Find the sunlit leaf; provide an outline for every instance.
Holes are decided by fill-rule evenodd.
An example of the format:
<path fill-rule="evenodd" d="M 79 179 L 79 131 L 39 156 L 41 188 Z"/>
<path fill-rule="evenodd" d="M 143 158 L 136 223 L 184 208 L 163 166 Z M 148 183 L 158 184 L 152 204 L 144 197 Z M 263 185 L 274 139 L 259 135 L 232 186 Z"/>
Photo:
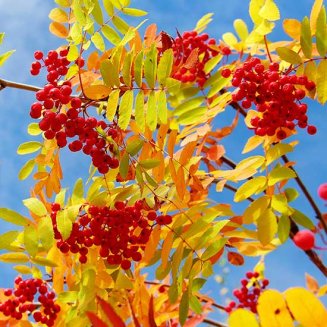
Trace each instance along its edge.
<path fill-rule="evenodd" d="M 267 208 L 257 220 L 258 232 L 258 238 L 262 245 L 266 245 L 270 243 L 274 237 L 278 229 L 277 221 L 276 216 L 271 208 Z"/>
<path fill-rule="evenodd" d="M 147 83 L 150 88 L 154 88 L 155 86 L 156 77 L 157 71 L 157 48 L 153 45 L 150 51 L 146 54 L 144 62 L 144 73 L 145 79 Z"/>
<path fill-rule="evenodd" d="M 273 0 L 266 0 L 264 4 L 260 10 L 258 14 L 262 17 L 268 20 L 273 21 L 278 20 L 280 19 L 280 15 L 279 10 L 277 6 Z"/>
<path fill-rule="evenodd" d="M 185 291 L 182 296 L 179 306 L 179 321 L 181 325 L 182 326 L 183 326 L 187 318 L 189 309 L 189 292 L 187 291 Z"/>
<path fill-rule="evenodd" d="M 122 11 L 124 14 L 137 17 L 146 15 L 149 14 L 145 11 L 140 9 L 132 8 L 123 8 Z"/>
<path fill-rule="evenodd" d="M 154 91 L 151 91 L 148 98 L 146 114 L 146 122 L 151 131 L 155 130 L 157 126 L 158 116 L 157 107 L 157 103 L 155 93 Z"/>
<path fill-rule="evenodd" d="M 317 18 L 322 7 L 324 3 L 324 0 L 315 0 L 313 4 L 312 9 L 310 15 L 310 24 L 312 32 L 314 33 L 316 32 L 316 28 Z"/>
<path fill-rule="evenodd" d="M 245 224 L 248 224 L 253 222 L 257 220 L 268 207 L 269 203 L 270 205 L 270 200 L 268 196 L 262 196 L 250 204 L 245 210 L 243 216 L 243 220 Z"/>
<path fill-rule="evenodd" d="M 43 216 L 47 214 L 47 210 L 45 206 L 39 199 L 35 198 L 29 198 L 24 200 L 23 201 L 24 205 L 33 213 L 38 216 Z"/>
<path fill-rule="evenodd" d="M 160 59 L 158 66 L 157 75 L 158 80 L 160 84 L 165 85 L 166 78 L 170 76 L 171 75 L 173 60 L 173 50 L 171 49 L 167 49 L 163 54 Z"/>
<path fill-rule="evenodd" d="M 234 26 L 235 31 L 236 31 L 239 38 L 243 41 L 245 41 L 249 33 L 248 32 L 248 28 L 245 22 L 241 19 L 236 19 L 233 24 Z"/>
<path fill-rule="evenodd" d="M 294 208 L 294 213 L 292 213 L 291 218 L 298 224 L 310 230 L 314 230 L 315 228 L 314 224 L 313 223 L 309 217 L 308 217 L 300 211 L 295 209 Z"/>
<path fill-rule="evenodd" d="M 206 14 L 199 19 L 194 29 L 196 31 L 199 33 L 200 33 L 204 30 L 205 30 L 207 26 L 212 20 L 213 13 L 210 13 Z"/>
<path fill-rule="evenodd" d="M 202 255 L 201 258 L 204 262 L 213 256 L 222 249 L 225 244 L 227 240 L 225 238 L 221 238 L 217 240 L 216 240 L 210 245 L 209 246 Z"/>
<path fill-rule="evenodd" d="M 39 265 L 49 267 L 57 267 L 58 265 L 57 263 L 53 261 L 40 256 L 36 256 L 32 258 L 31 257 L 31 262 L 32 262 Z"/>
<path fill-rule="evenodd" d="M 102 309 L 111 323 L 116 327 L 125 327 L 125 324 L 120 316 L 118 315 L 110 304 L 99 297 L 97 297 L 97 301 L 99 302 Z"/>
<path fill-rule="evenodd" d="M 32 256 L 34 256 L 37 254 L 38 250 L 38 235 L 37 231 L 36 226 L 30 225 L 31 226 L 26 226 L 24 230 L 24 243 L 26 251 Z"/>
<path fill-rule="evenodd" d="M 121 38 L 117 32 L 111 27 L 107 25 L 103 25 L 101 29 L 102 33 L 106 39 L 108 39 L 113 45 L 117 45 L 120 43 L 121 39 Z"/>
<path fill-rule="evenodd" d="M 67 37 L 69 33 L 68 29 L 62 24 L 57 22 L 51 22 L 49 26 L 49 29 L 51 33 L 60 38 L 67 38 Z"/>
<path fill-rule="evenodd" d="M 95 47 L 102 52 L 106 51 L 105 50 L 105 44 L 103 39 L 100 33 L 98 32 L 96 32 L 91 36 L 91 40 Z"/>
<path fill-rule="evenodd" d="M 312 54 L 312 37 L 311 33 L 310 24 L 308 17 L 306 17 L 302 20 L 301 27 L 301 36 L 300 41 L 302 50 L 305 56 L 310 59 Z"/>
<path fill-rule="evenodd" d="M 277 53 L 281 59 L 291 64 L 298 64 L 302 63 L 302 60 L 299 54 L 292 50 L 288 48 L 284 47 L 280 47 L 276 48 Z"/>
<path fill-rule="evenodd" d="M 324 104 L 327 100 L 327 60 L 321 60 L 317 67 L 317 78 L 316 85 L 318 100 L 321 104 Z"/>
<path fill-rule="evenodd" d="M 235 202 L 239 202 L 244 200 L 255 194 L 262 192 L 265 188 L 266 187 L 267 179 L 265 176 L 259 176 L 245 182 L 242 186 L 239 187 L 234 196 L 234 200 Z"/>
<path fill-rule="evenodd" d="M 84 92 L 87 97 L 88 98 L 92 100 L 98 100 L 106 98 L 110 93 L 111 89 L 107 86 L 105 85 L 92 85 L 85 88 L 84 87 Z"/>
<path fill-rule="evenodd" d="M 114 117 L 115 117 L 118 105 L 119 100 L 120 90 L 118 89 L 114 90 L 109 94 L 108 102 L 107 103 L 106 116 L 109 121 L 113 121 Z"/>
<path fill-rule="evenodd" d="M 242 326 L 251 327 L 259 327 L 255 314 L 245 309 L 237 309 L 230 314 L 228 320 L 228 326 L 231 327 L 238 327 Z"/>
<path fill-rule="evenodd" d="M 24 253 L 18 252 L 12 252 L 8 253 L 0 254 L 0 261 L 8 263 L 25 263 L 29 261 L 29 260 L 28 256 Z"/>
<path fill-rule="evenodd" d="M 119 113 L 118 126 L 123 130 L 125 130 L 128 126 L 131 118 L 134 94 L 132 90 L 127 90 L 123 95 L 120 102 L 119 109 Z"/>
<path fill-rule="evenodd" d="M 140 129 L 143 132 L 145 129 L 145 119 L 144 100 L 144 95 L 143 91 L 139 91 L 141 92 L 138 92 L 135 100 L 135 120 L 137 125 Z"/>
<path fill-rule="evenodd" d="M 1 250 L 6 249 L 10 250 L 11 243 L 13 243 L 16 239 L 19 234 L 19 232 L 17 231 L 8 231 L 0 235 L 0 248 Z"/>
<path fill-rule="evenodd" d="M 33 153 L 37 151 L 42 148 L 42 143 L 35 141 L 31 141 L 27 142 L 20 144 L 17 150 L 17 154 L 23 155 L 26 154 Z"/>
<path fill-rule="evenodd" d="M 16 51 L 14 50 L 10 50 L 0 55 L 0 67 L 4 64 L 7 59 Z"/>
<path fill-rule="evenodd" d="M 278 237 L 282 243 L 286 242 L 287 238 L 288 239 L 290 231 L 290 219 L 288 216 L 284 215 L 282 215 L 279 220 L 278 223 Z"/>
<path fill-rule="evenodd" d="M 38 237 L 44 249 L 47 251 L 51 248 L 54 243 L 54 234 L 52 221 L 49 215 L 41 219 L 38 224 Z"/>
<path fill-rule="evenodd" d="M 65 208 L 65 209 L 58 212 L 56 217 L 57 227 L 57 228 L 63 239 L 64 240 L 65 240 L 70 236 L 72 229 L 73 222 L 72 221 L 69 216 L 69 208 Z"/>
<path fill-rule="evenodd" d="M 136 155 L 142 148 L 144 143 L 144 141 L 140 139 L 137 139 L 127 144 L 126 151 L 132 156 Z"/>
<path fill-rule="evenodd" d="M 300 40 L 301 32 L 301 22 L 295 19 L 285 19 L 283 22 L 283 26 L 285 33 L 295 40 Z"/>
<path fill-rule="evenodd" d="M 50 11 L 49 16 L 49 18 L 54 21 L 60 23 L 67 23 L 69 19 L 67 14 L 63 9 L 59 8 L 54 8 Z"/>
<path fill-rule="evenodd" d="M 327 49 L 327 29 L 326 14 L 326 10 L 324 6 L 323 6 L 320 11 L 317 19 L 316 28 L 316 46 L 319 53 L 323 58 L 326 55 Z"/>
<path fill-rule="evenodd" d="M 104 22 L 103 17 L 102 11 L 98 0 L 96 0 L 95 2 L 94 0 L 92 14 L 95 20 L 99 25 L 103 25 Z"/>
<path fill-rule="evenodd" d="M 18 177 L 20 180 L 24 180 L 25 179 L 31 174 L 34 169 L 35 165 L 35 161 L 36 160 L 32 159 L 28 161 L 23 165 L 23 166 L 19 172 Z"/>
<path fill-rule="evenodd" d="M 282 181 L 290 179 L 297 177 L 296 176 L 295 172 L 291 169 L 287 167 L 280 167 L 276 166 L 268 175 L 268 184 L 269 186 L 274 185 L 279 182 Z"/>
<path fill-rule="evenodd" d="M 285 296 L 288 307 L 296 320 L 304 327 L 324 327 L 326 323 L 327 319 L 327 312 L 323 304 L 319 301 L 317 297 L 307 290 L 303 288 L 291 288 L 285 291 Z"/>

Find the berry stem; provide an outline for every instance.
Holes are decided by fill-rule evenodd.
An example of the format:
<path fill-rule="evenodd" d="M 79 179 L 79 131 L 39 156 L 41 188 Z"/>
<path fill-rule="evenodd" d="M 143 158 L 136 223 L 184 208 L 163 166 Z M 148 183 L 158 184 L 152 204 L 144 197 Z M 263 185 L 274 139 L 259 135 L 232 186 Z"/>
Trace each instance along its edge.
<path fill-rule="evenodd" d="M 272 60 L 268 46 L 266 35 L 265 34 L 264 39 L 265 45 L 268 57 L 270 62 L 272 62 Z"/>
<path fill-rule="evenodd" d="M 327 235 L 327 225 L 324 219 L 323 218 L 321 213 L 317 205 L 306 187 L 296 171 L 291 165 L 290 168 L 291 169 L 295 172 L 296 176 L 295 179 L 298 185 L 307 199 L 314 211 L 316 215 L 316 217 L 321 223 Z M 283 155 L 282 158 L 285 163 L 289 163 L 289 161 L 286 155 Z"/>

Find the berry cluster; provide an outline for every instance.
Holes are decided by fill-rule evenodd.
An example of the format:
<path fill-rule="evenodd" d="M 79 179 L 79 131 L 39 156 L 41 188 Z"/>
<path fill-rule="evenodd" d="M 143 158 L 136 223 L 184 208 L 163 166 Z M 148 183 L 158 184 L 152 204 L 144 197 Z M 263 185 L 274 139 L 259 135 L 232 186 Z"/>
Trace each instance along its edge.
<path fill-rule="evenodd" d="M 40 322 L 48 326 L 53 326 L 58 313 L 60 310 L 60 306 L 54 302 L 55 294 L 53 291 L 49 291 L 47 284 L 40 279 L 35 279 L 33 278 L 24 280 L 20 276 L 15 279 L 15 289 L 6 289 L 3 294 L 8 298 L 5 302 L 0 304 L 0 311 L 6 316 L 10 316 L 18 320 L 22 319 L 24 313 L 33 314 L 33 317 L 36 322 Z M 39 304 L 34 303 L 35 299 Z"/>
<path fill-rule="evenodd" d="M 39 100 L 31 105 L 30 116 L 35 119 L 42 118 L 39 123 L 39 127 L 44 133 L 45 139 L 56 139 L 57 145 L 61 148 L 65 147 L 68 143 L 67 138 L 76 138 L 68 144 L 68 148 L 73 152 L 82 151 L 86 154 L 91 156 L 93 165 L 98 168 L 98 171 L 103 174 L 107 173 L 111 167 L 113 170 L 119 166 L 119 161 L 110 153 L 113 149 L 113 144 L 107 144 L 108 137 L 116 138 L 118 134 L 118 129 L 102 120 L 98 120 L 93 117 L 85 118 L 85 112 L 82 108 L 82 102 L 80 98 L 71 96 L 72 88 L 70 81 L 65 81 L 59 85 L 58 80 L 67 73 L 67 65 L 70 63 L 66 57 L 68 50 L 61 50 L 59 53 L 53 50 L 48 53 L 47 57 L 43 59 L 43 53 L 37 50 L 34 55 L 37 60 L 43 60 L 44 66 L 48 69 L 47 79 L 49 83 L 44 86 L 44 88 L 36 93 L 36 99 Z M 42 67 L 41 62 L 37 61 L 32 63 L 31 73 L 36 76 Z M 76 63 L 80 66 L 85 65 L 81 57 Z M 67 104 L 68 110 L 64 111 L 62 106 Z"/>
<path fill-rule="evenodd" d="M 261 281 L 259 279 L 259 272 L 252 272 L 250 271 L 246 273 L 246 278 L 242 279 L 241 282 L 242 288 L 233 290 L 233 295 L 237 298 L 238 302 L 232 301 L 229 304 L 225 309 L 226 312 L 229 313 L 238 308 L 249 308 L 253 313 L 257 313 L 257 302 L 259 297 L 261 293 L 269 284 L 269 280 L 265 279 Z"/>
<path fill-rule="evenodd" d="M 308 134 L 312 135 L 316 133 L 316 127 L 308 124 L 307 109 L 307 105 L 300 102 L 306 95 L 304 88 L 309 91 L 315 89 L 315 83 L 304 76 L 289 75 L 279 71 L 279 64 L 275 62 L 271 63 L 267 70 L 259 58 L 251 58 L 245 62 L 242 66 L 233 72 L 232 85 L 238 89 L 232 96 L 233 101 L 237 102 L 241 100 L 241 106 L 245 109 L 249 109 L 254 103 L 259 115 L 251 119 L 251 124 L 257 136 L 275 136 L 280 140 L 287 138 L 287 130 L 295 130 L 296 126 L 307 129 Z M 222 76 L 226 78 L 230 76 L 232 72 L 227 67 L 221 71 Z"/>
<path fill-rule="evenodd" d="M 315 245 L 315 235 L 312 231 L 308 230 L 302 230 L 300 231 L 299 231 L 294 235 L 293 240 L 296 246 L 305 251 L 311 250 Z"/>
<path fill-rule="evenodd" d="M 62 253 L 79 253 L 79 261 L 83 264 L 87 262 L 87 258 L 88 248 L 94 246 L 99 247 L 99 255 L 111 265 L 119 265 L 126 270 L 131 267 L 131 261 L 139 262 L 142 258 L 142 253 L 149 239 L 152 229 L 150 223 L 154 221 L 161 225 L 171 223 L 172 217 L 168 215 L 158 216 L 155 211 L 145 211 L 143 201 L 139 200 L 132 206 L 127 206 L 124 202 L 118 201 L 115 204 L 115 208 L 101 207 L 92 205 L 80 212 L 79 218 L 73 225 L 72 232 L 68 239 L 64 240 L 57 228 L 57 214 L 60 209 L 60 205 L 56 203 L 52 203 L 52 211 L 51 215 L 55 236 L 57 240 L 57 246 Z"/>
<path fill-rule="evenodd" d="M 217 47 L 213 48 L 216 44 L 215 39 L 211 38 L 210 39 L 207 33 L 199 34 L 195 31 L 186 31 L 181 37 L 179 36 L 173 41 L 172 47 L 174 54 L 175 65 L 180 67 L 173 75 L 174 78 L 183 82 L 197 82 L 201 88 L 209 77 L 204 71 L 204 67 L 206 62 L 213 57 L 218 55 L 219 52 Z M 188 66 L 185 65 L 191 53 L 194 49 L 198 49 L 198 60 Z M 227 47 L 222 47 L 221 53 L 228 56 L 232 51 Z"/>

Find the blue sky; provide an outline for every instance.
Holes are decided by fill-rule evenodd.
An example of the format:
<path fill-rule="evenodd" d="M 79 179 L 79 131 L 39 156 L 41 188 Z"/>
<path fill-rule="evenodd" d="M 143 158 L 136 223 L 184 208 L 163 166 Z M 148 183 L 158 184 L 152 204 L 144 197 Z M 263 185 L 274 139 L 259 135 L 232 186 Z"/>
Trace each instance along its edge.
<path fill-rule="evenodd" d="M 0 77 L 24 83 L 42 85 L 43 81 L 38 78 L 31 78 L 29 74 L 29 67 L 33 59 L 33 50 L 40 49 L 44 51 L 60 46 L 61 42 L 47 31 L 49 22 L 47 15 L 50 10 L 54 6 L 52 1 L 36 0 L 0 0 L 0 31 L 6 32 L 6 38 L 0 52 L 16 48 L 16 52 L 4 66 L 0 68 Z M 26 214 L 21 204 L 22 199 L 29 197 L 30 180 L 19 182 L 17 176 L 19 169 L 29 157 L 25 156 L 21 157 L 16 155 L 17 145 L 32 138 L 26 132 L 27 125 L 31 121 L 28 114 L 30 105 L 34 100 L 33 93 L 11 89 L 7 89 L 0 92 L 0 141 L 0 207 L 8 207 Z M 213 37 L 220 38 L 223 33 L 233 30 L 233 20 L 240 17 L 249 23 L 247 9 L 248 1 L 242 0 L 216 1 L 208 0 L 140 0 L 132 2 L 133 6 L 149 10 L 149 23 L 156 22 L 160 29 L 174 35 L 176 28 L 181 32 L 192 29 L 200 17 L 209 12 L 214 12 L 214 20 L 209 26 L 208 31 Z M 324 202 L 317 197 L 316 188 L 323 182 L 327 182 L 327 167 L 326 144 L 327 130 L 325 122 L 327 117 L 326 108 L 310 102 L 309 118 L 311 122 L 318 127 L 318 133 L 314 136 L 309 136 L 302 132 L 296 136 L 300 144 L 290 158 L 298 163 L 296 168 L 303 180 L 310 190 L 322 211 L 324 211 Z M 302 252 L 289 242 L 287 246 L 283 247 L 267 257 L 267 275 L 271 280 L 272 286 L 282 290 L 291 285 L 304 285 L 304 272 L 306 271 L 318 278 L 321 283 L 326 281 Z M 282 18 L 295 18 L 302 19 L 304 15 L 309 15 L 313 0 L 302 0 L 295 2 L 278 0 Z M 79 177 L 79 171 L 87 172 L 88 161 L 77 161 L 70 159 L 64 161 L 65 185 Z M 234 137 L 229 138 L 225 144 L 230 157 L 237 160 L 241 158 L 240 149 L 246 137 L 243 130 L 239 129 Z M 240 276 L 253 267 L 255 260 L 249 260 L 246 266 L 241 268 L 230 267 L 230 274 L 228 278 L 230 287 L 238 286 Z M 6 265 L 1 265 L 0 288 L 10 284 L 16 273 Z M 312 218 L 313 212 L 304 199 L 300 198 L 297 202 L 298 207 Z M 210 283 L 211 295 L 219 295 L 219 284 Z M 273 39 L 281 38 L 281 24 L 273 35 Z M 2 233 L 11 226 L 0 222 Z M 326 255 L 322 253 L 323 259 L 327 260 Z M 217 274 L 221 268 L 217 267 Z M 78 163 L 79 170 L 75 169 Z"/>

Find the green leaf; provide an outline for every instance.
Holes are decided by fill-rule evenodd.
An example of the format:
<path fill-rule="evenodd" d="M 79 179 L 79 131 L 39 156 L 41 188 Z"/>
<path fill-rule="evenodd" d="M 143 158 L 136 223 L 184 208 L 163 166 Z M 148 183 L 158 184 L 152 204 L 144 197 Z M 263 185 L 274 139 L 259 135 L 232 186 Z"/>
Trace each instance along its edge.
<path fill-rule="evenodd" d="M 158 81 L 161 85 L 165 86 L 165 84 L 167 77 L 169 77 L 172 71 L 173 59 L 173 50 L 171 49 L 169 49 L 165 51 L 160 59 L 158 66 L 157 75 Z"/>
<path fill-rule="evenodd" d="M 134 95 L 133 90 L 127 90 L 123 95 L 120 102 L 119 109 L 119 114 L 118 125 L 122 130 L 126 130 L 129 124 L 131 117 L 132 112 L 133 100 Z"/>
<path fill-rule="evenodd" d="M 300 41 L 302 50 L 306 58 L 310 59 L 312 56 L 312 37 L 311 33 L 310 22 L 308 17 L 304 17 L 301 24 L 301 34 Z"/>
<path fill-rule="evenodd" d="M 136 139 L 129 143 L 128 144 L 126 148 L 127 153 L 128 153 L 132 156 L 136 155 L 142 148 L 144 144 L 144 141 L 140 139 Z"/>
<path fill-rule="evenodd" d="M 123 8 L 122 11 L 124 14 L 137 17 L 146 15 L 149 13 L 147 12 L 146 11 L 134 8 Z"/>
<path fill-rule="evenodd" d="M 36 160 L 32 159 L 28 161 L 23 165 L 23 166 L 19 172 L 18 177 L 21 180 L 25 180 L 32 172 L 35 166 L 35 161 Z"/>
<path fill-rule="evenodd" d="M 221 76 L 219 78 L 215 80 L 215 82 L 211 85 L 210 85 L 211 87 L 208 93 L 207 97 L 211 97 L 215 95 L 220 91 L 226 86 L 229 84 L 232 77 L 225 78 Z M 204 85 L 207 86 L 207 85 L 208 84 Z"/>
<path fill-rule="evenodd" d="M 190 307 L 193 312 L 197 314 L 201 314 L 202 312 L 202 305 L 199 299 L 194 295 L 192 295 L 189 300 Z"/>
<path fill-rule="evenodd" d="M 82 179 L 80 177 L 76 182 L 74 186 L 74 187 L 71 200 L 72 200 L 72 204 L 81 204 L 82 201 L 83 203 L 84 193 L 84 184 Z"/>
<path fill-rule="evenodd" d="M 146 169 L 149 169 L 157 167 L 159 164 L 160 166 L 161 160 L 155 159 L 146 159 L 141 161 L 140 160 L 139 165 Z"/>
<path fill-rule="evenodd" d="M 40 256 L 36 256 L 32 258 L 31 257 L 31 262 L 32 262 L 39 265 L 44 266 L 52 267 L 56 267 L 58 266 L 57 263 L 53 262 L 53 261 Z"/>
<path fill-rule="evenodd" d="M 292 50 L 288 48 L 284 47 L 277 47 L 276 50 L 280 58 L 285 61 L 292 64 L 298 64 L 302 63 L 302 60 L 299 54 Z"/>
<path fill-rule="evenodd" d="M 126 33 L 125 34 L 122 40 L 121 40 L 119 45 L 122 46 L 124 46 L 134 38 L 135 36 L 136 31 L 135 28 L 130 27 Z"/>
<path fill-rule="evenodd" d="M 189 125 L 197 123 L 206 121 L 207 119 L 206 112 L 207 114 L 207 107 L 203 107 L 205 106 L 186 112 L 179 116 L 177 120 L 179 124 L 184 125 Z"/>
<path fill-rule="evenodd" d="M 151 50 L 146 54 L 144 62 L 144 73 L 145 79 L 149 87 L 150 88 L 154 88 L 155 86 L 157 67 L 157 54 L 158 50 L 153 43 Z"/>
<path fill-rule="evenodd" d="M 120 43 L 121 39 L 121 38 L 117 32 L 111 27 L 107 25 L 103 25 L 101 29 L 102 33 L 106 39 L 114 45 L 116 46 Z"/>
<path fill-rule="evenodd" d="M 327 100 L 327 60 L 323 60 L 318 64 L 317 71 L 317 76 L 316 87 L 318 100 L 321 104 L 325 104 L 325 103 Z"/>
<path fill-rule="evenodd" d="M 131 86 L 132 79 L 131 76 L 132 56 L 132 52 L 128 52 L 125 57 L 124 60 L 123 64 L 122 73 L 124 83 L 128 86 Z"/>
<path fill-rule="evenodd" d="M 19 232 L 17 231 L 9 231 L 5 233 L 0 235 L 0 248 L 1 250 L 4 249 L 10 250 L 11 243 L 13 243 L 17 238 L 19 234 Z"/>
<path fill-rule="evenodd" d="M 58 212 L 57 215 L 56 219 L 58 231 L 59 231 L 61 235 L 64 240 L 68 239 L 72 231 L 72 227 L 73 223 L 69 216 L 69 208 L 65 208 L 64 210 Z"/>
<path fill-rule="evenodd" d="M 271 146 L 266 153 L 266 165 L 268 165 L 272 163 L 274 161 L 278 159 L 284 155 L 288 153 L 293 151 L 293 146 L 289 145 L 291 144 L 281 143 L 277 143 L 279 144 L 273 145 Z"/>
<path fill-rule="evenodd" d="M 135 120 L 137 125 L 139 129 L 143 132 L 145 131 L 145 119 L 144 100 L 144 94 L 142 90 L 137 94 L 135 102 Z"/>
<path fill-rule="evenodd" d="M 21 155 L 33 153 L 37 151 L 42 148 L 42 143 L 35 141 L 31 141 L 27 142 L 20 144 L 17 150 L 17 154 L 19 154 Z"/>
<path fill-rule="evenodd" d="M 23 204 L 33 213 L 38 216 L 44 216 L 47 214 L 47 210 L 45 206 L 39 199 L 35 198 L 29 198 L 24 200 L 23 199 Z"/>
<path fill-rule="evenodd" d="M 134 79 L 138 87 L 142 87 L 143 73 L 143 51 L 140 51 L 136 56 L 134 62 Z"/>
<path fill-rule="evenodd" d="M 36 227 L 32 225 L 28 226 L 26 226 L 24 230 L 24 243 L 26 251 L 33 257 L 38 253 L 38 235 Z"/>
<path fill-rule="evenodd" d="M 115 85 L 115 80 L 112 73 L 113 69 L 113 65 L 111 61 L 108 59 L 106 59 L 102 61 L 100 65 L 100 72 L 104 82 L 106 85 L 111 87 Z M 120 90 L 115 90 L 110 93 L 111 94 L 115 92 Z"/>
<path fill-rule="evenodd" d="M 261 192 L 266 188 L 267 178 L 264 176 L 259 176 L 249 180 L 239 187 L 234 196 L 234 200 L 235 202 L 239 202 L 244 200 L 248 198 L 254 194 L 257 194 Z"/>
<path fill-rule="evenodd" d="M 106 116 L 109 121 L 113 121 L 114 117 L 115 117 L 118 105 L 119 100 L 120 90 L 118 89 L 114 90 L 109 94 L 106 112 Z"/>
<path fill-rule="evenodd" d="M 202 105 L 205 99 L 205 97 L 204 96 L 200 96 L 198 97 L 192 98 L 187 100 L 176 107 L 174 111 L 174 115 L 176 115 L 176 116 L 184 114 L 192 110 L 197 109 Z"/>
<path fill-rule="evenodd" d="M 291 169 L 287 167 L 283 166 L 282 167 L 276 166 L 268 175 L 268 185 L 270 186 L 274 185 L 279 182 L 282 181 L 290 179 L 297 177 L 296 176 L 295 172 Z"/>
<path fill-rule="evenodd" d="M 100 33 L 98 32 L 96 32 L 92 35 L 91 40 L 96 48 L 102 52 L 106 51 L 105 50 L 105 44 L 103 39 Z"/>
<path fill-rule="evenodd" d="M 9 253 L 1 254 L 0 257 L 0 261 L 8 263 L 25 263 L 29 261 L 29 260 L 28 256 L 24 253 L 18 252 L 11 252 Z"/>
<path fill-rule="evenodd" d="M 160 90 L 157 94 L 158 100 L 157 98 L 158 112 L 158 117 L 160 122 L 164 124 L 168 123 L 167 122 L 167 116 L 168 110 L 167 103 L 166 92 L 162 90 Z"/>
<path fill-rule="evenodd" d="M 4 64 L 7 59 L 15 52 L 15 50 L 12 50 L 8 51 L 0 55 L 0 67 Z"/>
<path fill-rule="evenodd" d="M 316 29 L 316 46 L 319 53 L 323 58 L 326 55 L 327 49 L 327 29 L 326 14 L 326 10 L 324 6 L 323 6 L 320 11 L 317 18 Z"/>
<path fill-rule="evenodd" d="M 281 242 L 282 243 L 286 242 L 289 236 L 290 230 L 290 220 L 288 216 L 284 215 L 282 215 L 279 220 L 278 223 L 278 236 Z"/>
<path fill-rule="evenodd" d="M 204 285 L 207 281 L 207 279 L 201 278 L 195 278 L 192 282 L 192 293 L 198 292 Z"/>
<path fill-rule="evenodd" d="M 129 26 L 123 19 L 117 16 L 115 16 L 112 18 L 112 22 L 119 32 L 120 32 L 124 35 L 128 32 Z"/>
<path fill-rule="evenodd" d="M 101 8 L 98 0 L 93 0 L 93 4 L 94 6 L 92 12 L 92 14 L 95 20 L 99 25 L 103 25 L 104 19 L 103 21 L 103 16 Z"/>
<path fill-rule="evenodd" d="M 38 237 L 45 251 L 47 251 L 53 246 L 54 242 L 54 234 L 52 222 L 50 216 L 46 216 L 41 219 L 38 224 Z"/>
<path fill-rule="evenodd" d="M 189 308 L 189 290 L 185 291 L 184 292 L 181 299 L 179 307 L 179 321 L 182 327 L 184 325 L 188 316 Z"/>
<path fill-rule="evenodd" d="M 201 257 L 201 260 L 205 261 L 209 259 L 219 252 L 224 246 L 227 240 L 225 238 L 221 238 L 218 240 L 216 240 L 211 244 L 209 246 L 204 252 Z"/>
<path fill-rule="evenodd" d="M 148 98 L 146 116 L 146 122 L 150 130 L 153 131 L 156 129 L 157 125 L 158 116 L 157 113 L 157 106 L 155 92 L 153 91 L 151 91 Z"/>
<path fill-rule="evenodd" d="M 278 228 L 276 216 L 271 208 L 267 208 L 257 220 L 258 234 L 258 238 L 262 245 L 266 245 L 270 243 L 274 237 L 276 233 Z"/>
<path fill-rule="evenodd" d="M 267 196 L 262 196 L 251 203 L 245 210 L 243 216 L 243 220 L 244 224 L 248 224 L 252 223 L 257 220 L 268 207 L 270 203 L 270 198 Z"/>
<path fill-rule="evenodd" d="M 298 191 L 296 189 L 292 188 L 286 188 L 285 190 L 285 194 L 288 202 L 291 202 L 295 200 L 299 195 Z"/>
<path fill-rule="evenodd" d="M 128 153 L 125 153 L 121 159 L 120 162 L 119 171 L 123 179 L 125 179 L 127 176 L 129 168 L 129 157 Z"/>
<path fill-rule="evenodd" d="M 311 219 L 301 212 L 295 209 L 293 210 L 295 210 L 293 214 L 291 216 L 292 220 L 296 223 L 310 230 L 314 230 L 315 228 L 315 226 L 311 220 Z"/>
<path fill-rule="evenodd" d="M 219 64 L 223 57 L 223 55 L 221 54 L 218 55 L 213 57 L 206 62 L 204 67 L 204 71 L 207 75 L 208 74 Z"/>
<path fill-rule="evenodd" d="M 12 210 L 5 208 L 0 208 L 0 218 L 3 220 L 16 225 L 23 226 L 27 226 L 30 222 L 29 220 L 18 213 Z"/>

